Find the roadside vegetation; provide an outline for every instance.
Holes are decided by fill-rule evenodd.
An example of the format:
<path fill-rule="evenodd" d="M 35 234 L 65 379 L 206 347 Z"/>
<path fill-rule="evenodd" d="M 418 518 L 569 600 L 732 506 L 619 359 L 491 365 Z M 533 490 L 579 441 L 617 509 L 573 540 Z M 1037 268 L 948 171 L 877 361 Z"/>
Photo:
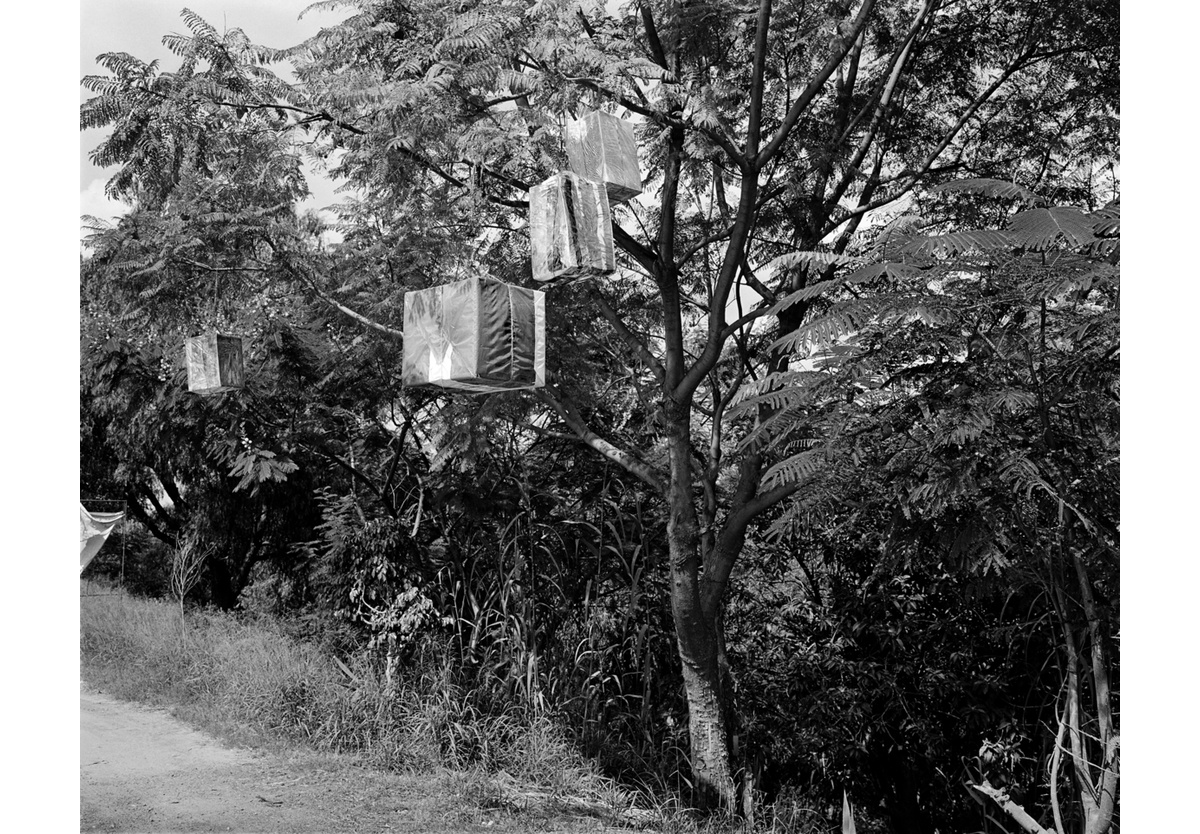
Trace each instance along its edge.
<path fill-rule="evenodd" d="M 839 829 L 848 796 L 859 834 L 1011 833 L 1104 834 L 1120 831 L 1120 341 L 1119 4 L 924 0 L 579 3 L 574 0 L 337 0 L 346 17 L 300 45 L 263 44 L 230 21 L 221 30 L 185 9 L 167 61 L 109 52 L 84 82 L 81 127 L 107 131 L 92 160 L 114 171 L 106 189 L 129 208 L 115 223 L 92 222 L 80 266 L 80 472 L 83 494 L 125 501 L 130 522 L 89 570 L 143 596 L 85 600 L 84 671 L 113 692 L 164 699 L 224 734 L 304 744 L 386 768 L 471 773 L 618 814 L 637 798 L 663 826 L 724 825 L 805 834 Z M 545 386 L 481 393 L 405 384 L 404 310 L 411 293 L 473 276 L 545 291 Z M 540 285 L 531 266 L 529 190 L 568 167 L 567 122 L 600 109 L 633 129 L 642 194 L 611 209 L 614 273 Z M 184 340 L 212 330 L 244 340 L 245 385 L 207 396 L 188 391 Z M 339 203 L 318 214 L 302 209 L 314 168 L 339 185 Z"/>
<path fill-rule="evenodd" d="M 433 656 L 416 657 L 388 686 L 364 654 L 339 661 L 310 641 L 289 634 L 287 624 L 266 616 L 241 616 L 208 608 L 190 607 L 181 625 L 179 607 L 173 601 L 135 596 L 106 580 L 84 581 L 80 598 L 82 678 L 116 697 L 168 708 L 176 716 L 233 744 L 278 750 L 310 750 L 343 755 L 354 764 L 430 778 L 425 783 L 444 796 L 448 820 L 470 821 L 489 811 L 503 810 L 507 825 L 542 830 L 551 822 L 574 829 L 584 819 L 601 826 L 640 827 L 652 821 L 673 830 L 696 829 L 663 802 L 654 813 L 647 808 L 649 796 L 602 777 L 549 716 L 531 710 L 486 708 L 447 678 L 443 660 Z"/>

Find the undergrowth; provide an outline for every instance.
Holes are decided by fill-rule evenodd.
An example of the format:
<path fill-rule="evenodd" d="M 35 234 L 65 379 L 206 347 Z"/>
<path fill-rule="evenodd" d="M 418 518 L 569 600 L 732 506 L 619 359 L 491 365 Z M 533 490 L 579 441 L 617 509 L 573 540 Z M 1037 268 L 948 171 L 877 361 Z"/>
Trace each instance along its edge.
<path fill-rule="evenodd" d="M 395 677 L 390 691 L 379 668 L 364 651 L 337 662 L 316 643 L 291 637 L 280 622 L 268 617 L 247 618 L 210 609 L 190 608 L 182 619 L 177 603 L 134 596 L 118 589 L 91 583 L 80 599 L 81 675 L 114 696 L 169 708 L 181 718 L 236 743 L 279 749 L 292 745 L 352 756 L 365 765 L 410 774 L 438 773 L 454 795 L 462 796 L 482 809 L 504 809 L 541 825 L 555 814 L 592 817 L 608 825 L 651 829 L 662 834 L 712 834 L 748 828 L 728 820 L 695 817 L 669 791 L 630 789 L 601 774 L 595 762 L 580 753 L 561 726 L 544 710 L 481 700 L 455 682 L 448 662 L 433 655 L 419 656 Z M 775 807 L 765 830 L 801 834 L 827 831 L 827 827 L 808 819 L 781 825 L 788 816 Z"/>
<path fill-rule="evenodd" d="M 170 708 L 180 717 L 236 743 L 273 747 L 301 744 L 316 750 L 352 755 L 369 766 L 415 774 L 441 773 L 459 793 L 481 805 L 536 812 L 550 806 L 614 821 L 633 812 L 636 795 L 597 773 L 596 768 L 577 751 L 549 716 L 515 707 L 485 712 L 434 658 L 423 658 L 388 688 L 365 654 L 348 658 L 344 669 L 313 645 L 290 637 L 280 625 L 263 618 L 249 620 L 208 609 L 189 609 L 182 623 L 178 606 L 168 601 L 135 597 L 114 588 L 93 587 L 80 598 L 82 677 L 115 696 Z"/>

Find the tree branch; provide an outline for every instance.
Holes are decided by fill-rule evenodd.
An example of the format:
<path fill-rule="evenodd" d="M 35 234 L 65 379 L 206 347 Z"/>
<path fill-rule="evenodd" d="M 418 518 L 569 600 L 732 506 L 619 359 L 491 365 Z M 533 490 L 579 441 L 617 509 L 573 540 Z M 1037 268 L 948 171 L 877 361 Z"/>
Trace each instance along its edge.
<path fill-rule="evenodd" d="M 646 3 L 639 0 L 638 6 L 653 61 L 665 70 L 671 71 L 649 7 Z"/>
<path fill-rule="evenodd" d="M 177 546 L 177 539 L 159 527 L 155 521 L 150 517 L 140 505 L 140 501 L 133 488 L 127 488 L 126 497 L 126 502 L 130 512 L 147 528 L 153 536 L 171 547 Z"/>
<path fill-rule="evenodd" d="M 651 354 L 646 344 L 631 331 L 620 318 L 616 311 L 605 297 L 598 292 L 597 296 L 599 305 L 602 313 L 616 332 L 654 375 L 657 381 L 661 385 L 664 379 L 665 371 L 658 359 Z"/>
<path fill-rule="evenodd" d="M 860 167 L 875 138 L 880 124 L 888 109 L 917 37 L 938 0 L 926 0 L 907 36 L 901 49 L 893 58 L 891 69 L 862 139 L 852 155 L 844 173 L 826 204 L 831 206 L 836 204 L 849 186 Z"/>
<path fill-rule="evenodd" d="M 971 788 L 990 798 L 1022 828 L 1031 834 L 1057 834 L 1054 830 L 1044 828 L 1020 806 L 1012 802 L 1007 793 L 992 786 L 985 779 L 982 784 L 970 784 Z"/>
<path fill-rule="evenodd" d="M 324 294 L 312 278 L 292 265 L 286 253 L 272 241 L 268 238 L 267 243 L 280 258 L 280 262 L 287 271 L 307 285 L 320 300 L 355 320 L 392 338 L 403 340 L 403 331 L 392 328 L 371 319 L 349 308 Z"/>
<path fill-rule="evenodd" d="M 802 114 L 849 52 L 865 27 L 869 16 L 875 4 L 875 0 L 865 0 L 849 32 L 842 36 L 837 47 L 819 72 L 812 79 L 789 109 L 782 123 L 769 143 L 757 155 L 751 162 L 752 168 L 757 172 L 775 155 L 786 140 Z"/>
<path fill-rule="evenodd" d="M 589 428 L 584 420 L 572 403 L 555 387 L 548 385 L 544 388 L 536 389 L 536 395 L 554 410 L 559 416 L 576 434 L 576 438 L 595 450 L 606 458 L 615 462 L 650 486 L 660 495 L 665 495 L 664 475 L 651 466 L 599 436 Z"/>
<path fill-rule="evenodd" d="M 652 273 L 658 258 L 654 251 L 637 240 L 614 221 L 612 225 L 613 231 L 614 243 L 618 245 L 639 263 L 648 273 Z"/>
<path fill-rule="evenodd" d="M 757 161 L 759 146 L 764 88 L 765 68 L 767 53 L 767 44 L 772 6 L 771 0 L 760 0 L 756 24 L 749 107 L 748 128 L 746 151 L 746 159 Z"/>

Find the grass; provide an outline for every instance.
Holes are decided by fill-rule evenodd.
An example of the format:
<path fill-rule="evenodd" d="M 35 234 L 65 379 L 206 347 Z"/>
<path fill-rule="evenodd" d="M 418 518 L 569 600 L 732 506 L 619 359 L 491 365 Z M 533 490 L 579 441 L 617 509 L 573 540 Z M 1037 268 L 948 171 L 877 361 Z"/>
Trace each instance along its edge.
<path fill-rule="evenodd" d="M 270 618 L 247 619 L 210 610 L 189 610 L 182 622 L 177 602 L 136 597 L 109 585 L 88 581 L 80 599 L 81 677 L 116 697 L 167 708 L 180 719 L 237 745 L 267 749 L 290 757 L 300 767 L 338 768 L 342 780 L 364 790 L 406 778 L 419 787 L 432 831 L 484 825 L 491 831 L 590 831 L 636 828 L 664 834 L 720 834 L 747 829 L 735 821 L 694 816 L 667 791 L 631 790 L 600 774 L 596 765 L 581 755 L 549 715 L 516 706 L 486 710 L 454 682 L 445 664 L 430 659 L 406 671 L 390 692 L 366 656 L 350 657 L 344 669 L 314 643 L 296 639 Z M 764 811 L 758 831 L 786 834 L 825 834 L 829 829 L 817 813 L 780 801 Z"/>
<path fill-rule="evenodd" d="M 179 718 L 234 743 L 281 752 L 314 751 L 346 758 L 352 766 L 426 778 L 433 774 L 457 824 L 494 824 L 499 814 L 508 830 L 576 830 L 590 819 L 592 829 L 648 821 L 650 814 L 634 809 L 636 795 L 604 777 L 574 749 L 549 717 L 515 709 L 485 714 L 432 663 L 401 681 L 391 692 L 363 657 L 348 661 L 349 675 L 313 645 L 293 639 L 271 620 L 244 621 L 212 610 L 189 610 L 183 622 L 174 602 L 135 597 L 116 589 L 91 583 L 80 599 L 82 678 L 117 697 L 168 708 Z"/>

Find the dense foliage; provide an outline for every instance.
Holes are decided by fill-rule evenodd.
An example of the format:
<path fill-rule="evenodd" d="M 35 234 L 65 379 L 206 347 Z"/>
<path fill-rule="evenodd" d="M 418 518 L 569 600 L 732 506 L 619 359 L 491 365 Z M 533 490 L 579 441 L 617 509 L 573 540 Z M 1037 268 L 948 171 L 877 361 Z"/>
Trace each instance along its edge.
<path fill-rule="evenodd" d="M 163 39 L 181 61 L 171 73 L 125 54 L 104 55 L 80 123 L 111 130 L 94 158 L 119 167 L 108 188 L 131 207 L 111 228 L 96 228 L 81 266 L 81 468 L 85 493 L 125 497 L 147 531 L 169 546 L 201 540 L 210 553 L 200 599 L 290 617 L 339 654 L 369 653 L 390 686 L 399 668 L 437 657 L 483 710 L 527 709 L 557 715 L 608 769 L 759 820 L 767 807 L 830 807 L 849 791 L 865 830 L 968 830 L 1007 812 L 1012 826 L 1102 833 L 1114 823 L 1119 754 L 1118 605 L 1119 220 L 1115 3 L 961 2 L 607 4 L 355 0 L 344 22 L 291 49 L 270 49 L 183 12 L 189 34 Z M 619 272 L 548 292 L 549 386 L 538 392 L 470 396 L 399 386 L 403 292 L 478 273 L 530 285 L 525 189 L 565 166 L 564 120 L 595 108 L 619 109 L 636 124 L 646 194 L 613 212 Z M 185 391 L 181 340 L 207 327 L 248 337 L 247 388 L 207 399 Z M 307 192 L 301 160 L 323 167 L 346 193 L 333 226 L 294 208 Z M 270 68 L 290 61 L 297 81 L 285 85 Z M 1011 801 L 1042 818 L 1024 823 Z"/>

